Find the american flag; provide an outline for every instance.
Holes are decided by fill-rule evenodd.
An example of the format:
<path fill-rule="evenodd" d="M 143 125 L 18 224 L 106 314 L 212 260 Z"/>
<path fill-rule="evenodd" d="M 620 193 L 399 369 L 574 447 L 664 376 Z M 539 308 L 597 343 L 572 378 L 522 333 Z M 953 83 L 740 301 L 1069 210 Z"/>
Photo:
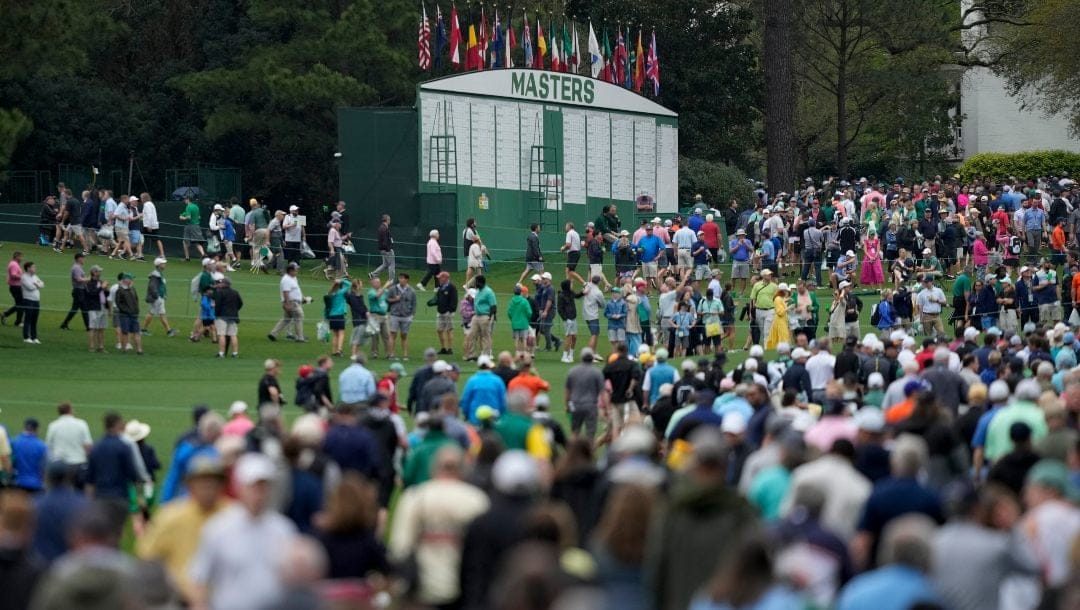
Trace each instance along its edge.
<path fill-rule="evenodd" d="M 426 6 L 422 5 L 422 15 L 419 26 L 418 35 L 418 58 L 420 70 L 429 70 L 431 67 L 431 59 L 430 38 L 431 34 L 430 27 L 426 14 Z"/>
<path fill-rule="evenodd" d="M 655 34 L 655 30 L 651 34 L 651 39 L 645 68 L 646 80 L 653 82 L 654 96 L 659 94 L 659 68 L 658 61 L 657 44 Z"/>

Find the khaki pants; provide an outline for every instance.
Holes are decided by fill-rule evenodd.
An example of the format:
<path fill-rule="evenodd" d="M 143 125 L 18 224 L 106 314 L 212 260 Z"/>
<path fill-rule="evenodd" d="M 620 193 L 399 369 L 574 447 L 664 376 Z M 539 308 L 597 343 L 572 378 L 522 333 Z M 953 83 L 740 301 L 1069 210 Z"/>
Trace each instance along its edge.
<path fill-rule="evenodd" d="M 932 313 L 934 314 L 922 313 L 920 319 L 922 324 L 924 336 L 939 336 L 945 334 L 944 324 L 943 324 L 940 313 Z M 931 334 L 931 327 L 936 331 Z"/>
<path fill-rule="evenodd" d="M 293 328 L 293 334 L 297 340 L 305 340 L 303 329 L 303 325 L 304 315 L 301 303 L 297 301 L 288 301 L 284 306 L 284 315 L 273 328 L 269 334 L 276 337 L 283 331 L 287 331 L 291 325 Z"/>
<path fill-rule="evenodd" d="M 491 317 L 488 315 L 475 315 L 472 321 L 467 339 L 468 344 L 465 355 L 466 358 L 474 357 L 478 348 L 480 354 L 484 354 L 491 355 L 492 350 Z"/>
<path fill-rule="evenodd" d="M 377 325 L 379 332 L 371 336 L 371 345 L 370 354 L 374 357 L 378 356 L 380 339 L 384 349 L 388 354 L 392 347 L 390 341 L 389 327 L 388 323 L 387 316 L 382 314 L 369 313 L 369 321 L 373 320 L 375 325 Z"/>

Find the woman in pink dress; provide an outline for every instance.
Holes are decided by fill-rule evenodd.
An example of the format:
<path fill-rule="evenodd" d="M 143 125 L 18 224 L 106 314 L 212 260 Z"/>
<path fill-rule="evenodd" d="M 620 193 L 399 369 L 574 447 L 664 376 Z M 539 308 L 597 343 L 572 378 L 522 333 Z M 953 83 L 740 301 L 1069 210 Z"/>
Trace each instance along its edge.
<path fill-rule="evenodd" d="M 871 227 L 864 242 L 865 257 L 860 278 L 860 285 L 867 286 L 877 286 L 884 283 L 884 278 L 882 266 L 880 242 L 875 229 Z"/>

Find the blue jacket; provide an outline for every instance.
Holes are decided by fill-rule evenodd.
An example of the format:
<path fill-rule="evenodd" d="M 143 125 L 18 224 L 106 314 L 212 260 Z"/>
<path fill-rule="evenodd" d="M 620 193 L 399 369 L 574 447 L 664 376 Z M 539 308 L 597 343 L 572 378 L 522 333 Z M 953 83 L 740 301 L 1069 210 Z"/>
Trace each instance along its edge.
<path fill-rule="evenodd" d="M 876 327 L 880 330 L 885 330 L 890 328 L 896 324 L 893 308 L 891 303 L 883 300 L 877 304 L 877 312 L 879 316 L 879 321 Z"/>
<path fill-rule="evenodd" d="M 604 314 L 608 321 L 608 326 L 609 330 L 625 329 L 626 323 L 626 316 L 628 312 L 626 303 L 624 299 L 611 299 L 605 306 Z M 612 316 L 620 316 L 615 318 Z"/>
<path fill-rule="evenodd" d="M 489 370 L 481 370 L 471 377 L 465 385 L 460 403 L 461 410 L 467 420 L 474 424 L 478 423 L 476 416 L 476 410 L 481 406 L 490 406 L 501 414 L 505 411 L 505 403 L 506 387 L 502 379 Z"/>
<path fill-rule="evenodd" d="M 47 446 L 37 435 L 24 432 L 11 441 L 12 456 L 15 473 L 14 484 L 18 487 L 30 490 L 41 490 L 44 486 L 43 476 L 46 463 Z"/>

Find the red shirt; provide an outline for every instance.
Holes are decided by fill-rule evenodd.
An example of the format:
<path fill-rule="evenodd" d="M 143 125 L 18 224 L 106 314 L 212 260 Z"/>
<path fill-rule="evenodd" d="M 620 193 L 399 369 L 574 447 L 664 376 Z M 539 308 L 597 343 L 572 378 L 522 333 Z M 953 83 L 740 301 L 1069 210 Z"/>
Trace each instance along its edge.
<path fill-rule="evenodd" d="M 991 216 L 992 220 L 999 220 L 999 226 L 1003 229 L 1009 226 L 1009 214 L 1002 208 L 998 208 Z"/>
<path fill-rule="evenodd" d="M 392 413 L 398 413 L 399 409 L 399 406 L 397 402 L 396 382 L 389 373 L 377 382 L 377 391 L 387 395 L 390 399 L 390 409 Z"/>
<path fill-rule="evenodd" d="M 704 232 L 703 240 L 707 248 L 714 249 L 718 249 L 720 246 L 720 230 L 718 224 L 714 221 L 708 221 L 701 226 L 700 231 Z"/>
<path fill-rule="evenodd" d="M 933 362 L 934 346 L 931 346 L 930 348 L 922 350 L 916 354 L 916 360 L 920 367 L 920 370 L 924 370 Z"/>

